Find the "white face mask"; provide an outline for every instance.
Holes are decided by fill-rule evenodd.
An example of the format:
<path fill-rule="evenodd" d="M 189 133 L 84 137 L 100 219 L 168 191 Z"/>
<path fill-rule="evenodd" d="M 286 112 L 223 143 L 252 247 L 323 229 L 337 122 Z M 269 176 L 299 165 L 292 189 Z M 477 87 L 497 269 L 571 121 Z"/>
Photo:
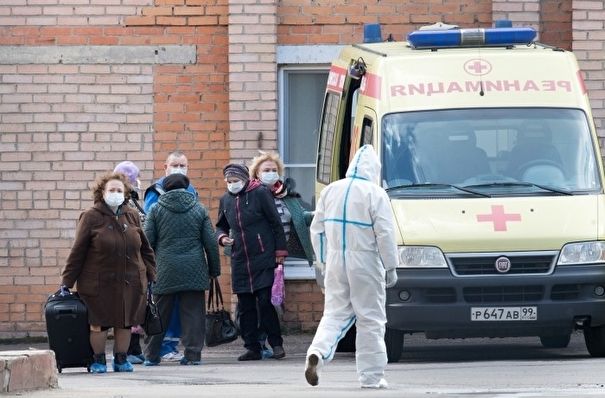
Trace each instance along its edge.
<path fill-rule="evenodd" d="M 106 204 L 111 207 L 116 207 L 123 204 L 124 200 L 125 200 L 124 195 L 123 193 L 114 192 L 110 192 L 105 195 L 104 198 Z"/>
<path fill-rule="evenodd" d="M 178 168 L 171 168 L 170 170 L 170 174 L 181 174 L 185 175 L 187 174 L 187 170 L 184 168 L 180 168 L 176 167 Z"/>
<path fill-rule="evenodd" d="M 262 172 L 261 175 L 261 182 L 265 185 L 272 185 L 279 180 L 279 176 L 277 172 Z"/>
<path fill-rule="evenodd" d="M 227 182 L 227 187 L 228 191 L 232 193 L 232 194 L 236 194 L 240 192 L 243 188 L 244 184 L 242 181 L 236 181 L 238 182 L 228 183 Z"/>

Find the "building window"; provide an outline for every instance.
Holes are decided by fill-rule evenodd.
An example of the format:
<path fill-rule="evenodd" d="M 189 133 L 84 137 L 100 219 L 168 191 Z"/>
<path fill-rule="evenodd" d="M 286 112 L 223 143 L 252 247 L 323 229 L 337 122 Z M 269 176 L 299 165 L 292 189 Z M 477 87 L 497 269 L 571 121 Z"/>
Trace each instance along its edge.
<path fill-rule="evenodd" d="M 278 150 L 285 164 L 285 177 L 294 180 L 294 190 L 301 195 L 301 203 L 307 210 L 313 210 L 315 206 L 315 165 L 317 158 L 319 119 L 330 65 L 333 59 L 337 58 L 342 46 L 278 46 L 277 51 L 278 75 Z M 287 279 L 315 279 L 315 268 L 309 266 L 307 260 L 290 258 L 286 260 L 285 275 Z"/>
<path fill-rule="evenodd" d="M 319 119 L 328 73 L 328 67 L 321 69 L 302 69 L 290 68 L 282 70 L 281 77 L 279 123 L 280 127 L 279 138 L 279 151 L 285 165 L 285 178 L 290 178 L 294 190 L 301 195 L 300 201 L 303 207 L 309 210 L 313 210 L 315 206 L 315 163 L 317 158 L 318 130 Z M 302 259 L 295 259 L 291 258 L 286 261 L 286 272 L 288 279 L 306 279 L 315 277 L 315 271 L 308 266 L 308 262 Z"/>
<path fill-rule="evenodd" d="M 283 86 L 280 116 L 280 140 L 279 150 L 286 167 L 286 176 L 295 182 L 295 189 L 301 196 L 301 202 L 306 209 L 311 210 L 315 207 L 314 183 L 315 179 L 315 165 L 317 158 L 318 134 L 318 125 L 328 73 L 328 68 L 321 70 L 303 70 L 287 69 L 283 71 Z"/>

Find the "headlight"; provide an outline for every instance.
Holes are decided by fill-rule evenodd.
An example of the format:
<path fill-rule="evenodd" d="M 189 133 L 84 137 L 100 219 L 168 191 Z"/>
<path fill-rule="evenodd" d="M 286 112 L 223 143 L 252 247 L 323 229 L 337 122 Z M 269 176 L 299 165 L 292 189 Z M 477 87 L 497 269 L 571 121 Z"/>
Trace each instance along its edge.
<path fill-rule="evenodd" d="M 568 244 L 563 247 L 558 261 L 558 265 L 571 265 L 576 264 L 599 263 L 605 263 L 605 242 L 599 241 L 593 242 L 585 242 Z"/>
<path fill-rule="evenodd" d="M 447 268 L 447 264 L 443 253 L 437 247 L 410 246 L 399 247 L 399 267 L 424 268 Z"/>

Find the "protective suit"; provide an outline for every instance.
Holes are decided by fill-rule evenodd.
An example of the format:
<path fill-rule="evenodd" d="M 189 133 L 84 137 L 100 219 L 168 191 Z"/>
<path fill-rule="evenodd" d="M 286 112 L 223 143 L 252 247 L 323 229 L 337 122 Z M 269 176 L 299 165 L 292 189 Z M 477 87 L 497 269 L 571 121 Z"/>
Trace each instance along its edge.
<path fill-rule="evenodd" d="M 307 367 L 305 373 L 308 382 L 313 385 L 317 384 L 319 368 L 333 358 L 338 342 L 355 322 L 357 330 L 356 345 L 356 361 L 361 387 L 386 388 L 386 382 L 383 378 L 387 360 L 384 338 L 386 319 L 386 295 L 385 278 L 395 278 L 389 285 L 395 284 L 398 261 L 394 219 L 387 193 L 374 182 L 378 180 L 381 164 L 371 145 L 365 145 L 358 150 L 347 170 L 346 177 L 327 186 L 322 192 L 317 204 L 310 230 L 312 244 L 318 260 L 324 264 L 325 282 L 325 303 L 323 316 L 307 354 Z M 313 354 L 318 355 L 320 364 L 309 366 L 309 357 Z"/>

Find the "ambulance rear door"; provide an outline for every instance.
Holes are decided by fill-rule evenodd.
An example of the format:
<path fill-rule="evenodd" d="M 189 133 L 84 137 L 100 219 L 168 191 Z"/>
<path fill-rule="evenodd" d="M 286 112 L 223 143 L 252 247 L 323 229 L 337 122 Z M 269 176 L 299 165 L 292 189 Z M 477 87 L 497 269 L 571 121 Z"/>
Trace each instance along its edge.
<path fill-rule="evenodd" d="M 317 198 L 325 186 L 332 182 L 344 177 L 349 163 L 351 148 L 351 138 L 353 134 L 353 121 L 355 113 L 357 90 L 360 85 L 360 80 L 351 79 L 348 74 L 349 65 L 341 59 L 337 59 L 332 65 L 329 73 L 325 97 L 320 119 L 318 153 L 316 168 L 316 185 L 315 190 Z"/>

